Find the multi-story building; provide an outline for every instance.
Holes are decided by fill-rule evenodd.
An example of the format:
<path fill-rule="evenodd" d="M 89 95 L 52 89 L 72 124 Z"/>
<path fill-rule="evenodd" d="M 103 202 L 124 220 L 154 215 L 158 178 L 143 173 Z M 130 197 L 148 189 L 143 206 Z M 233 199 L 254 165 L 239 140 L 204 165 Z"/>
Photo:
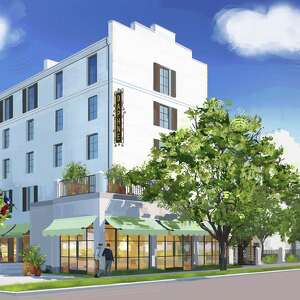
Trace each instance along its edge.
<path fill-rule="evenodd" d="M 147 266 L 182 266 L 184 260 L 182 250 L 178 251 L 178 263 L 172 251 L 172 259 L 168 259 L 167 243 L 183 245 L 184 241 L 176 234 L 168 241 L 170 231 L 154 220 L 169 213 L 153 205 L 140 202 L 133 196 L 108 193 L 105 172 L 114 164 L 121 164 L 129 168 L 140 164 L 145 161 L 153 146 L 159 146 L 159 133 L 166 133 L 186 125 L 187 119 L 184 113 L 189 107 L 199 105 L 207 98 L 207 65 L 193 58 L 191 50 L 176 42 L 174 33 L 155 24 L 149 28 L 135 22 L 129 27 L 112 20 L 108 26 L 108 37 L 59 62 L 47 59 L 41 72 L 5 91 L 0 94 L 0 129 L 2 136 L 2 147 L 0 154 L 2 175 L 1 188 L 14 202 L 13 216 L 1 230 L 2 261 L 20 261 L 19 251 L 28 244 L 38 244 L 47 256 L 46 265 L 54 269 L 91 271 L 94 266 L 93 253 L 96 243 L 110 240 L 113 245 L 119 268 L 141 268 Z M 116 228 L 125 233 L 131 232 L 112 219 L 117 216 L 143 217 L 153 228 L 151 236 L 138 235 L 138 245 L 131 245 L 131 236 L 119 237 Z M 80 162 L 86 165 L 92 176 L 85 179 L 76 195 L 70 195 L 67 182 L 61 182 L 64 167 L 71 162 Z M 214 241 L 204 238 L 203 245 L 209 242 L 209 261 L 214 260 Z M 130 252 L 135 246 L 142 251 L 143 244 L 143 259 Z M 159 255 L 164 262 L 158 260 Z"/>

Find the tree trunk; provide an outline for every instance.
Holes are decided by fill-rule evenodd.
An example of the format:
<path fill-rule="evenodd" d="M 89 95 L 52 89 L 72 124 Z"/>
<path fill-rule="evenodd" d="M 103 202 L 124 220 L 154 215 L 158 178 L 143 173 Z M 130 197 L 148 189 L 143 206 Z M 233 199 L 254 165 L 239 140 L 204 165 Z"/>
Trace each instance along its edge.
<path fill-rule="evenodd" d="M 265 239 L 260 239 L 261 247 L 261 261 L 264 256 L 264 243 Z"/>
<path fill-rule="evenodd" d="M 243 265 L 244 263 L 244 248 L 242 244 L 240 242 L 238 245 L 238 265 Z"/>
<path fill-rule="evenodd" d="M 227 270 L 227 262 L 226 243 L 223 241 L 219 241 L 219 266 L 220 270 Z"/>

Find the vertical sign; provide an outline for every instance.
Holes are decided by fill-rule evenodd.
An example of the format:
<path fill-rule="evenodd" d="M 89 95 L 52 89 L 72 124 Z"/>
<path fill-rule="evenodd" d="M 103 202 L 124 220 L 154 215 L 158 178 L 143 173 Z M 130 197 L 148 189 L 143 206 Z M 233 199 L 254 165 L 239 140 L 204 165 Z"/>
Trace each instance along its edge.
<path fill-rule="evenodd" d="M 118 89 L 114 94 L 114 99 L 115 97 L 114 104 L 114 140 L 115 146 L 123 146 L 124 144 L 124 115 L 123 98 L 124 94 L 123 89 Z"/>

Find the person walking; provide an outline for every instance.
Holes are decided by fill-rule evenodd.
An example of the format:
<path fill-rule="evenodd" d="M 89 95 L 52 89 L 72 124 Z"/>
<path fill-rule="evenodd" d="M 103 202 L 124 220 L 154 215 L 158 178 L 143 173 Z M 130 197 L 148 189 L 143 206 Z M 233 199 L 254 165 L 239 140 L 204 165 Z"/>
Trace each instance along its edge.
<path fill-rule="evenodd" d="M 101 265 L 100 263 L 101 259 L 102 245 L 104 244 L 99 243 L 96 248 L 95 254 L 96 268 L 96 272 L 95 277 L 100 277 L 101 275 L 101 271 L 100 267 Z"/>
<path fill-rule="evenodd" d="M 110 245 L 108 242 L 104 250 L 103 251 L 102 256 L 105 257 L 105 275 L 111 274 L 112 262 L 113 264 L 114 259 L 112 250 L 110 249 Z"/>

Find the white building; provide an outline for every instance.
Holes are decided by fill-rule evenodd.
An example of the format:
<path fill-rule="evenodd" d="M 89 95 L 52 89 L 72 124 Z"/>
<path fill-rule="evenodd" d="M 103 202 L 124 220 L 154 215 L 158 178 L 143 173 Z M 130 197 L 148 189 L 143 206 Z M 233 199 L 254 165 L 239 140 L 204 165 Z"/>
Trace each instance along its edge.
<path fill-rule="evenodd" d="M 43 253 L 47 254 L 46 265 L 54 269 L 72 269 L 90 270 L 92 264 L 88 266 L 88 254 L 83 262 L 78 255 L 81 241 L 64 240 L 66 232 L 54 237 L 43 236 L 43 229 L 58 225 L 54 223 L 59 219 L 78 217 L 91 217 L 88 226 L 93 223 L 93 242 L 86 242 L 86 252 L 91 252 L 98 242 L 104 242 L 104 228 L 108 217 L 113 216 L 158 217 L 168 213 L 152 205 L 143 203 L 131 196 L 107 193 L 107 186 L 104 176 L 105 171 L 113 165 L 119 163 L 129 168 L 138 165 L 146 159 L 152 147 L 158 143 L 159 135 L 186 125 L 187 120 L 184 113 L 190 106 L 201 105 L 207 97 L 207 65 L 193 58 L 192 51 L 176 42 L 174 33 L 157 25 L 153 25 L 149 28 L 135 22 L 129 27 L 112 20 L 108 26 L 108 37 L 59 62 L 44 60 L 44 70 L 0 94 L 0 129 L 2 136 L 2 147 L 0 154 L 2 179 L 0 188 L 12 198 L 16 207 L 13 211 L 13 217 L 6 225 L 6 231 L 1 239 L 2 261 L 19 261 L 19 250 L 28 243 L 40 245 Z M 58 184 L 65 165 L 73 161 L 85 164 L 93 176 L 84 195 L 61 197 L 66 195 L 62 184 Z M 158 257 L 159 237 L 151 246 L 147 256 L 149 266 L 160 265 L 158 261 L 154 261 L 151 252 L 155 251 Z M 121 96 L 124 106 L 116 112 L 116 103 Z M 77 248 L 77 259 L 70 258 L 71 252 Z M 130 264 L 128 256 L 130 246 L 127 240 L 127 269 Z M 213 241 L 209 241 L 211 249 L 216 246 Z M 64 258 L 63 251 L 68 251 L 68 258 Z M 164 265 L 168 265 L 165 252 Z M 78 221 L 87 222 L 87 219 Z"/>

